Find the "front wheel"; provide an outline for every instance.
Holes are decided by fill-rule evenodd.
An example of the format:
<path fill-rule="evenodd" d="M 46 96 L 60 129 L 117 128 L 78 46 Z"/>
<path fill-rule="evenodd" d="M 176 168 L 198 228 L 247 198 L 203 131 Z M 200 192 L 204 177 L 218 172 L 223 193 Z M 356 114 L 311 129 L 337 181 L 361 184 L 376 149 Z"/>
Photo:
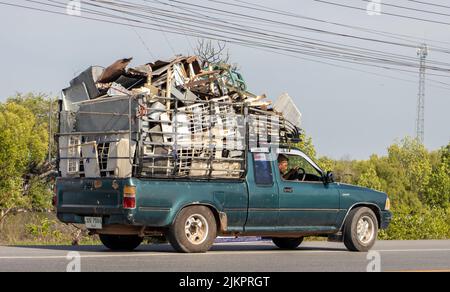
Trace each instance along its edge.
<path fill-rule="evenodd" d="M 184 209 L 180 212 L 168 232 L 167 237 L 173 248 L 179 252 L 188 253 L 205 253 L 212 247 L 217 235 L 217 227 L 214 215 L 210 209 L 204 206 L 192 206 Z"/>
<path fill-rule="evenodd" d="M 293 250 L 298 248 L 303 241 L 303 237 L 299 238 L 273 238 L 272 240 L 273 242 L 278 248 L 286 250 Z"/>
<path fill-rule="evenodd" d="M 100 234 L 99 236 L 101 241 L 104 245 L 105 246 L 111 250 L 116 251 L 132 251 L 136 249 L 142 242 L 143 240 L 144 239 L 138 236 L 110 235 L 104 235 Z"/>
<path fill-rule="evenodd" d="M 353 210 L 350 212 L 345 223 L 344 230 L 344 243 L 348 250 L 358 252 L 366 252 L 370 250 L 374 245 L 376 241 L 378 234 L 378 221 L 376 216 L 372 210 L 366 207 L 362 207 Z"/>

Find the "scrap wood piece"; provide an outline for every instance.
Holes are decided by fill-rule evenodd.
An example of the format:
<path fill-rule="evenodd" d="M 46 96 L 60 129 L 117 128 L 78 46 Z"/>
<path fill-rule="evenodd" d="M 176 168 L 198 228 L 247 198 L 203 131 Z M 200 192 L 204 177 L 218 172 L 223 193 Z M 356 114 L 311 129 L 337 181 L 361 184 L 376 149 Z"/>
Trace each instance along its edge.
<path fill-rule="evenodd" d="M 199 62 L 199 60 L 198 56 L 191 56 L 187 58 L 185 62 L 189 64 L 191 64 L 195 62 Z"/>
<path fill-rule="evenodd" d="M 151 84 L 145 84 L 144 86 L 139 88 L 135 88 L 131 90 L 132 95 L 141 95 L 139 94 L 147 95 L 151 98 L 149 99 L 152 100 L 154 96 L 158 96 L 160 92 L 160 89 L 156 87 Z"/>
<path fill-rule="evenodd" d="M 159 75 L 166 72 L 169 68 L 173 66 L 174 64 L 181 63 L 187 59 L 189 58 L 187 57 L 178 56 L 168 61 L 163 61 L 159 60 L 154 63 L 155 64 L 149 63 L 153 71 L 154 75 L 158 76 Z"/>
<path fill-rule="evenodd" d="M 184 85 L 186 81 L 189 81 L 189 79 L 183 65 L 181 64 L 174 64 L 173 68 L 172 69 L 174 74 L 173 75 L 174 80 L 176 85 L 179 86 L 180 86 Z"/>
<path fill-rule="evenodd" d="M 202 67 L 200 63 L 199 58 L 196 56 L 190 56 L 184 63 L 185 69 L 189 74 L 188 78 L 192 79 L 198 74 L 202 72 Z"/>
<path fill-rule="evenodd" d="M 257 96 L 247 92 L 242 94 L 244 97 L 244 98 L 243 102 L 250 103 L 258 102 L 263 100 L 266 99 L 267 99 L 267 95 L 265 94 Z"/>
<path fill-rule="evenodd" d="M 203 85 L 208 85 L 208 84 L 217 80 L 218 79 L 214 77 L 210 77 L 210 78 L 202 80 L 195 81 L 185 84 L 185 87 L 188 88 L 197 87 Z"/>
<path fill-rule="evenodd" d="M 211 75 L 220 74 L 222 73 L 222 70 L 215 70 L 211 71 L 204 71 L 194 76 L 193 79 L 197 79 L 207 76 Z"/>
<path fill-rule="evenodd" d="M 97 83 L 97 88 L 101 91 L 106 91 L 111 87 L 113 83 L 111 82 L 109 83 Z"/>
<path fill-rule="evenodd" d="M 261 107 L 264 109 L 262 110 L 267 110 L 267 109 L 271 104 L 272 106 L 272 101 L 255 101 L 257 102 L 253 102 L 249 103 L 249 106 L 254 107 Z"/>

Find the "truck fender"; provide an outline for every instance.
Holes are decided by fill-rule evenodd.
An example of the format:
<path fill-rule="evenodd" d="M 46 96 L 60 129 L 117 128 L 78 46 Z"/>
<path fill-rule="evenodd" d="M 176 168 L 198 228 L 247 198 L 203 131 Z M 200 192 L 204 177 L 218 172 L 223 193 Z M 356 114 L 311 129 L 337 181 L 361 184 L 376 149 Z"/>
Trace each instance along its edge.
<path fill-rule="evenodd" d="M 342 231 L 344 227 L 344 225 L 350 212 L 354 209 L 356 208 L 365 207 L 370 208 L 375 214 L 376 215 L 379 227 L 381 226 L 381 211 L 380 207 L 376 204 L 367 202 L 358 202 L 350 207 L 347 211 L 347 212 L 343 220 L 339 229 L 339 231 Z"/>
<path fill-rule="evenodd" d="M 217 207 L 210 203 L 191 202 L 193 203 L 184 204 L 182 207 L 178 208 L 178 210 L 174 215 L 172 219 L 170 224 L 173 225 L 180 212 L 184 209 L 189 207 L 196 206 L 204 206 L 210 209 L 214 215 L 216 222 L 217 228 L 219 232 L 226 232 L 228 228 L 228 219 L 226 213 L 222 212 L 219 211 Z"/>

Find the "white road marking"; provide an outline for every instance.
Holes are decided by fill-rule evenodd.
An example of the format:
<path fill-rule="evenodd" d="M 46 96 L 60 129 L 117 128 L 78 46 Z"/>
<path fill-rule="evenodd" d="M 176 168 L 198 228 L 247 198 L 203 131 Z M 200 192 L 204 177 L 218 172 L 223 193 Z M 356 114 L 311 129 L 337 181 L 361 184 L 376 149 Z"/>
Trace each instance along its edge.
<path fill-rule="evenodd" d="M 450 249 L 405 249 L 401 250 L 375 250 L 373 251 L 384 252 L 446 252 L 446 251 L 450 252 Z"/>
<path fill-rule="evenodd" d="M 242 252 L 238 251 L 213 251 L 203 254 L 189 254 L 167 253 L 162 252 L 162 253 L 155 252 L 151 253 L 139 253 L 139 252 L 127 254 L 105 254 L 81 255 L 81 259 L 100 258 L 130 258 L 141 257 L 164 256 L 196 256 L 194 257 L 203 256 L 226 255 L 255 255 L 262 254 L 260 255 L 279 254 L 294 254 L 298 255 L 307 254 L 315 254 L 338 253 L 346 253 L 356 255 L 355 253 L 351 253 L 345 250 L 303 250 L 299 250 L 286 252 L 286 251 L 246 251 Z M 59 256 L 55 255 L 53 256 L 0 256 L 0 260 L 37 260 L 66 259 L 66 255 Z M 397 252 L 401 253 L 416 252 L 450 252 L 450 249 L 402 249 L 397 250 L 373 250 L 379 252 Z"/>

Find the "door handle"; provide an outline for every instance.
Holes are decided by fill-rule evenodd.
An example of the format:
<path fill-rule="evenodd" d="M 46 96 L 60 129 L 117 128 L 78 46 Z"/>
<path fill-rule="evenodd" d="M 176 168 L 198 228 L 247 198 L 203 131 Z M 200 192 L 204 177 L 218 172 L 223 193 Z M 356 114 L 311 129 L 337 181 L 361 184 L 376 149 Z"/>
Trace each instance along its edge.
<path fill-rule="evenodd" d="M 293 188 L 289 187 L 285 187 L 284 190 L 285 193 L 293 193 Z"/>

